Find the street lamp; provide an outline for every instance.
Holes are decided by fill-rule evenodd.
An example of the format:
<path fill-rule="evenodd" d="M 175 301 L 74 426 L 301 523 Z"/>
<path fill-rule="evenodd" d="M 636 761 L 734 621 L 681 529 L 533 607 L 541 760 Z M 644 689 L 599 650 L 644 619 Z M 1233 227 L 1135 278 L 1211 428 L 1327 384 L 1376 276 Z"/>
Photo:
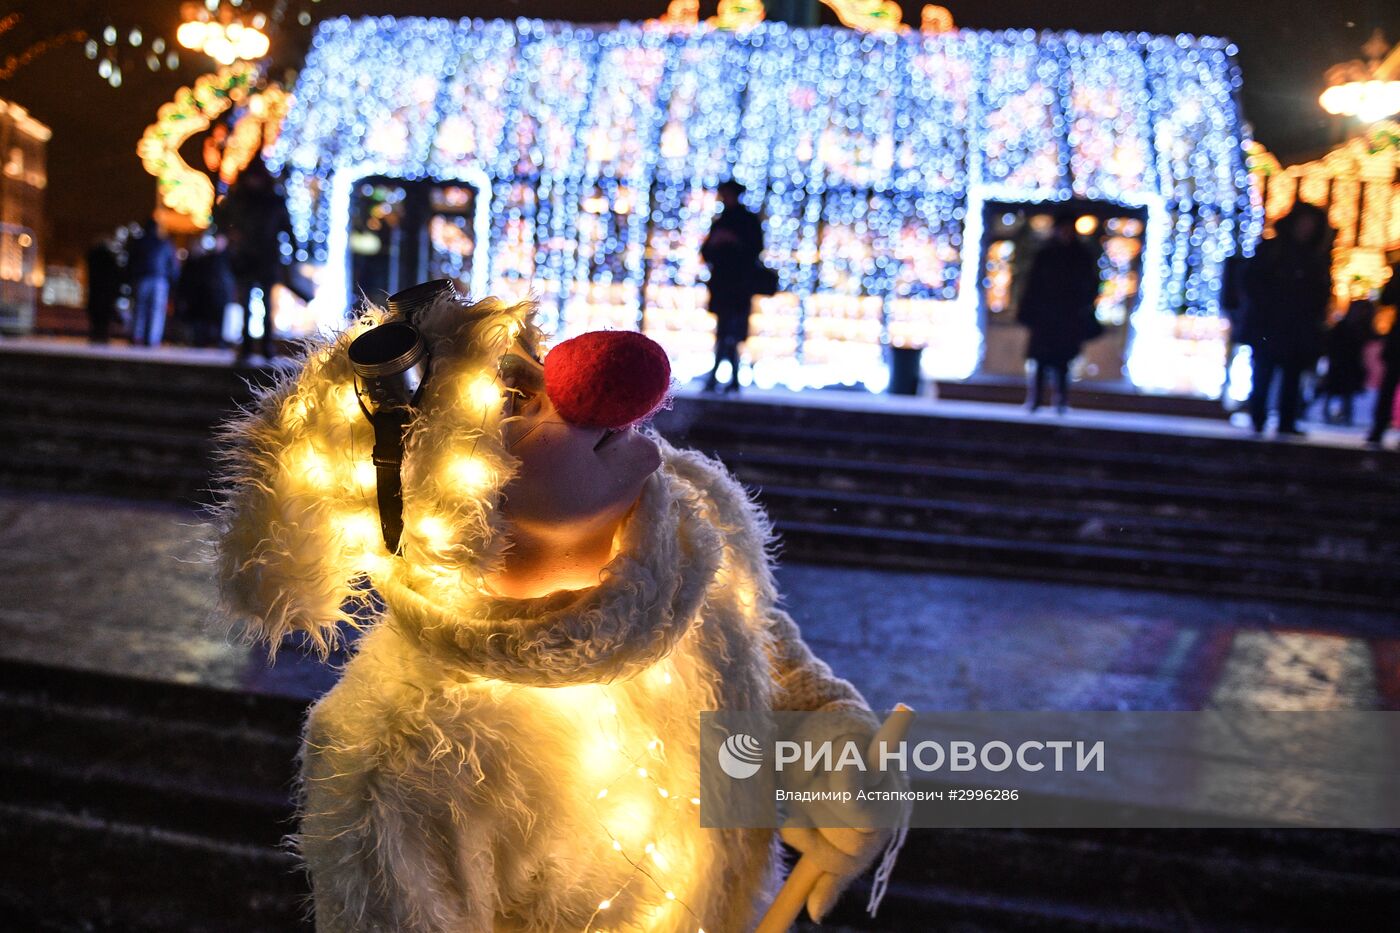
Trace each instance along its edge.
<path fill-rule="evenodd" d="M 1378 28 L 1362 49 L 1368 60 L 1354 60 L 1338 64 L 1329 69 L 1325 76 L 1329 86 L 1320 95 L 1319 102 L 1323 109 L 1332 114 L 1355 117 L 1366 123 L 1376 122 L 1400 111 L 1400 62 L 1400 43 L 1392 49 Z"/>

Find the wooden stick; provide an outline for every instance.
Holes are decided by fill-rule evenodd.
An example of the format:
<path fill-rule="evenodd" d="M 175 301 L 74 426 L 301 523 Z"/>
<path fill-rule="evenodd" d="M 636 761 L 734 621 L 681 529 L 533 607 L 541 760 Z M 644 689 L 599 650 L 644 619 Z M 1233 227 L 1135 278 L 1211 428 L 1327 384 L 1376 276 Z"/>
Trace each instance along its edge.
<path fill-rule="evenodd" d="M 798 918 L 816 883 L 824 872 L 810 856 L 804 854 L 796 864 L 756 929 L 754 933 L 785 933 Z M 866 757 L 867 768 L 878 764 L 881 745 L 896 745 L 904 736 L 912 722 L 913 708 L 899 702 L 867 746 Z"/>

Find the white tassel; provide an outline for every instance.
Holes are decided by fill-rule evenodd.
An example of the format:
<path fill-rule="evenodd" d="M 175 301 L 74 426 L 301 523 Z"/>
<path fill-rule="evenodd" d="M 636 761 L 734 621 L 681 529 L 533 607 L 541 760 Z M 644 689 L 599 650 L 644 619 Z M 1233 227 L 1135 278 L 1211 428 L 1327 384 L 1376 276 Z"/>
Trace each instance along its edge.
<path fill-rule="evenodd" d="M 867 911 L 870 916 L 874 917 L 887 890 L 889 880 L 899 853 L 907 837 L 910 813 L 907 807 L 903 818 L 887 846 L 874 876 Z"/>

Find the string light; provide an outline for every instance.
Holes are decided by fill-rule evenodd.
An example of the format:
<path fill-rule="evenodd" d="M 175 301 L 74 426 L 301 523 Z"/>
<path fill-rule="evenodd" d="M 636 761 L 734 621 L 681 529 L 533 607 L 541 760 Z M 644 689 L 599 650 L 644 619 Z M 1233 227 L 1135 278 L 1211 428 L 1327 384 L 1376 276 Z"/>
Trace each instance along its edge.
<path fill-rule="evenodd" d="M 886 384 L 885 344 L 925 346 L 924 375 L 959 379 L 979 366 L 983 212 L 990 202 L 1105 201 L 1146 214 L 1138 300 L 1131 317 L 1127 373 L 1139 387 L 1215 394 L 1223 381 L 1219 294 L 1224 260 L 1259 232 L 1243 157 L 1235 48 L 1222 40 L 1184 36 L 971 31 L 862 33 L 761 23 L 734 30 L 684 26 L 689 6 L 665 23 L 595 28 L 526 20 L 334 19 L 319 25 L 274 160 L 286 167 L 294 223 L 317 261 L 342 270 L 353 184 L 367 175 L 448 179 L 477 178 L 479 225 L 466 231 L 472 252 L 457 259 L 493 293 L 541 298 L 543 326 L 561 336 L 599 327 L 640 328 L 665 346 L 682 380 L 709 369 L 714 327 L 698 250 L 717 209 L 712 187 L 730 175 L 747 187 L 742 201 L 765 217 L 765 262 L 779 274 L 780 293 L 758 301 L 743 353 L 759 385 Z M 335 272 L 321 311 L 338 320 L 351 293 Z"/>
<path fill-rule="evenodd" d="M 493 481 L 492 472 L 482 459 L 472 456 L 461 456 L 452 460 L 447 469 L 451 480 L 456 487 L 466 494 L 476 493 L 489 487 Z"/>

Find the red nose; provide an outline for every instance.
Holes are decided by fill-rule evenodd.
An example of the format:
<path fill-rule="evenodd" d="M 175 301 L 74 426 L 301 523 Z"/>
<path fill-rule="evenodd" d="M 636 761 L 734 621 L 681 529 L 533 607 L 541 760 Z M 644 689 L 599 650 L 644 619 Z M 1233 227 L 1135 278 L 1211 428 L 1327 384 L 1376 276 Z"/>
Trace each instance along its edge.
<path fill-rule="evenodd" d="M 640 333 L 628 331 L 594 331 L 569 339 L 550 350 L 544 361 L 545 390 L 558 412 L 570 423 L 581 427 L 622 429 L 654 413 L 665 398 L 670 386 L 670 365 L 665 351 L 654 341 Z"/>

